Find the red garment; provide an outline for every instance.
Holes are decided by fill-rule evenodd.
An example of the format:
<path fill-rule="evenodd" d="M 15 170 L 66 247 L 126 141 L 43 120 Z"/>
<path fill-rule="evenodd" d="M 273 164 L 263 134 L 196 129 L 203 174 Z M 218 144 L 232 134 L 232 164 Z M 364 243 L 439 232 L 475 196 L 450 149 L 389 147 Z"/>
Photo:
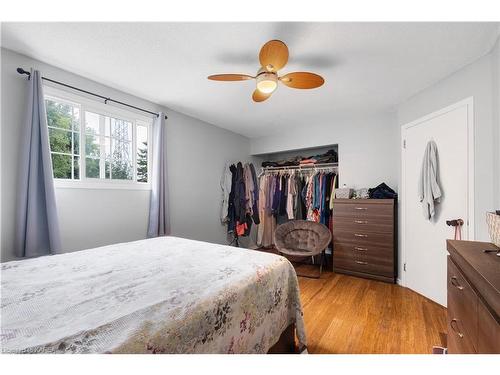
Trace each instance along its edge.
<path fill-rule="evenodd" d="M 237 222 L 236 227 L 236 232 L 238 236 L 243 236 L 248 228 L 248 226 L 246 222 L 239 224 L 241 223 Z"/>

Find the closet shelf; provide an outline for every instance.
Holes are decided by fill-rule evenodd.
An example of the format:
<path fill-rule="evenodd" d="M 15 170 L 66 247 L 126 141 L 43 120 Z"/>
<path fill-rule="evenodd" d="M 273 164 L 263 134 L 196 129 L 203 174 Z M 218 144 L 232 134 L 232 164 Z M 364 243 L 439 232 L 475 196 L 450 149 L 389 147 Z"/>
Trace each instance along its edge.
<path fill-rule="evenodd" d="M 269 167 L 262 167 L 263 172 L 264 171 L 270 171 L 291 170 L 305 170 L 330 169 L 334 169 L 338 168 L 338 162 L 334 162 L 336 163 L 326 163 L 308 164 L 291 166 Z"/>

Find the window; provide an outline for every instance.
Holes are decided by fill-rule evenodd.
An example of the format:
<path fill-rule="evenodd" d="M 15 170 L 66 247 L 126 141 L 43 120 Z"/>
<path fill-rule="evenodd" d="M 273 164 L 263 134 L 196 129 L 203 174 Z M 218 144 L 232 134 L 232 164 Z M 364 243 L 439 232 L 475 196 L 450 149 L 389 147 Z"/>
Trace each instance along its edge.
<path fill-rule="evenodd" d="M 90 184 L 94 183 L 103 185 L 107 182 L 116 187 L 119 182 L 121 186 L 148 185 L 149 180 L 150 150 L 149 134 L 152 120 L 133 113 L 112 107 L 64 92 L 60 92 L 50 87 L 45 90 L 46 109 L 54 176 L 56 181 L 71 182 L 78 186 L 84 183 Z"/>
<path fill-rule="evenodd" d="M 60 100 L 47 99 L 46 103 L 47 119 L 49 131 L 49 136 L 53 167 L 54 178 L 69 179 L 80 179 L 80 148 L 79 144 L 80 130 L 80 110 L 79 106 Z"/>

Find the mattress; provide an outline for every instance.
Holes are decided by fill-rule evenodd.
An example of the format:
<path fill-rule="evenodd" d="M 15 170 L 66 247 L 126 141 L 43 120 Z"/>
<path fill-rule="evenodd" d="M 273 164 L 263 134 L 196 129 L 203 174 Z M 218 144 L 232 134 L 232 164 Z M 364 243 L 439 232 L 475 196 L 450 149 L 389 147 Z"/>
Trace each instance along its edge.
<path fill-rule="evenodd" d="M 96 248 L 77 252 L 1 263 L 1 350 L 5 353 L 265 353 L 276 343 L 287 326 L 294 322 L 299 345 L 306 346 L 306 341 L 297 278 L 293 267 L 285 258 L 272 254 L 174 237 L 156 238 Z"/>

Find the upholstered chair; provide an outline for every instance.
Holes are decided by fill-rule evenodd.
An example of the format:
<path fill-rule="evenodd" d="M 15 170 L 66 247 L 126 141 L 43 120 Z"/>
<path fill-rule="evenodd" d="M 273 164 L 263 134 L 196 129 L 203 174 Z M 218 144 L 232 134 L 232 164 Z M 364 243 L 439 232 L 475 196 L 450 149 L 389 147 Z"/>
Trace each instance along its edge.
<path fill-rule="evenodd" d="M 293 220 L 278 226 L 274 233 L 275 245 L 281 255 L 295 257 L 310 257 L 314 260 L 314 256 L 320 255 L 319 274 L 316 278 L 320 278 L 322 273 L 323 261 L 326 256 L 325 251 L 331 241 L 332 237 L 330 230 L 325 225 L 311 221 L 301 220 Z M 300 275 L 302 276 L 311 277 L 307 275 Z"/>

